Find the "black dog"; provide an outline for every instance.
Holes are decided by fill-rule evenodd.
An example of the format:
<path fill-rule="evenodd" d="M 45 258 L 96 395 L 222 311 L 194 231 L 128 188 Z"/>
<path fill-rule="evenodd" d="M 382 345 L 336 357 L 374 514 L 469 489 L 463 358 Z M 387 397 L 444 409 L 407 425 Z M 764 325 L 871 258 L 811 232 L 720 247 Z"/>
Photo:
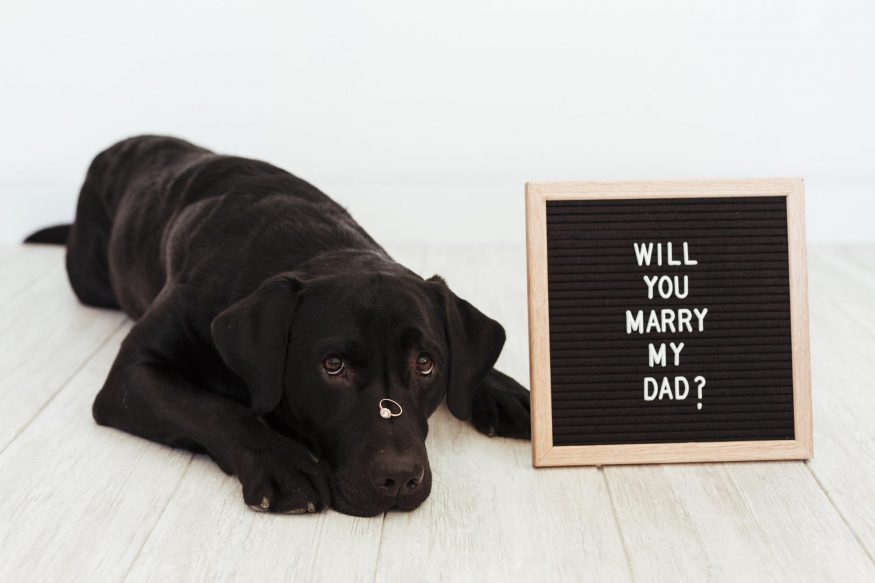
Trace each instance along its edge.
<path fill-rule="evenodd" d="M 341 512 L 372 516 L 391 508 L 413 510 L 430 495 L 431 473 L 424 445 L 428 419 L 445 396 L 453 414 L 489 434 L 529 438 L 529 393 L 516 382 L 493 368 L 505 340 L 503 327 L 451 292 L 439 276 L 424 280 L 396 262 L 337 204 L 309 183 L 264 162 L 216 154 L 172 137 L 143 136 L 122 141 L 95 157 L 81 191 L 74 225 L 37 232 L 29 242 L 66 241 L 68 277 L 78 298 L 87 305 L 122 309 L 137 321 L 124 342 L 92 409 L 96 421 L 165 444 L 208 453 L 225 472 L 238 475 L 246 503 L 258 510 L 310 513 L 330 505 Z"/>

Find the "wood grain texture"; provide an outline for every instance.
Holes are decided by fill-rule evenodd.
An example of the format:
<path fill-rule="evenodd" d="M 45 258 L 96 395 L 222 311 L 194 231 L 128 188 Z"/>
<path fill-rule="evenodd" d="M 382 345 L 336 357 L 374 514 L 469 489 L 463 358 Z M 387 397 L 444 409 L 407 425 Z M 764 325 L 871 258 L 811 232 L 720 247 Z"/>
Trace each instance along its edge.
<path fill-rule="evenodd" d="M 55 271 L 58 266 L 59 249 L 39 245 L 19 247 L 0 247 L 0 265 L 3 271 L 3 277 L 0 277 L 0 302 L 7 302 L 16 295 L 25 292 L 38 278 L 47 276 L 50 271 Z"/>
<path fill-rule="evenodd" d="M 126 581 L 271 581 L 372 581 L 383 518 L 353 518 L 330 510 L 316 515 L 277 515 L 254 512 L 243 504 L 240 484 L 236 477 L 224 475 L 212 461 L 202 456 L 196 456 L 126 577 Z"/>
<path fill-rule="evenodd" d="M 0 456 L 0 535 L 0 581 L 121 581 L 175 489 L 192 455 L 96 425 L 91 418 L 91 404 L 128 329 L 127 324 L 92 358 Z M 45 354 L 43 365 L 52 368 L 52 354 Z M 91 316 L 96 319 L 116 320 L 104 313 Z"/>
<path fill-rule="evenodd" d="M 124 316 L 117 312 L 109 312 L 81 306 L 71 292 L 63 265 L 63 248 L 55 247 L 45 248 L 28 246 L 21 250 L 21 254 L 11 263 L 4 264 L 4 276 L 0 285 L 0 328 L 4 331 L 0 339 L 0 408 L 3 412 L 3 421 L 0 425 L 0 450 L 7 446 L 14 436 L 21 431 L 70 378 L 82 364 L 123 322 Z"/>
<path fill-rule="evenodd" d="M 793 354 L 794 407 L 796 442 L 805 452 L 800 458 L 809 459 L 814 455 L 812 403 L 811 390 L 808 267 L 804 208 L 804 192 L 802 180 L 791 181 L 787 199 L 788 215 L 788 231 L 791 307 L 791 327 Z"/>
<path fill-rule="evenodd" d="M 785 581 L 865 581 L 874 579 L 875 503 L 875 394 L 871 390 L 875 329 L 871 302 L 875 292 L 875 251 L 870 246 L 857 251 L 838 248 L 811 252 L 811 304 L 818 457 L 809 463 L 797 462 L 531 469 L 528 443 L 483 437 L 442 410 L 430 421 L 429 454 L 435 474 L 435 493 L 418 511 L 362 520 L 331 512 L 317 516 L 273 516 L 251 512 L 243 505 L 236 479 L 225 476 L 208 460 L 94 425 L 89 408 L 127 327 L 119 331 L 94 355 L 79 353 L 81 367 L 0 455 L 0 581 L 92 581 L 217 579 L 242 581 L 295 580 L 488 580 Z M 527 347 L 523 246 L 394 246 L 389 251 L 425 276 L 442 273 L 457 292 L 506 325 L 509 340 L 498 367 L 519 379 L 525 378 Z M 67 286 L 59 285 L 36 300 L 14 304 L 18 311 L 16 333 L 48 306 L 61 320 L 80 310 Z M 60 354 L 67 349 L 42 338 L 49 350 L 33 358 L 45 369 L 67 367 L 73 356 Z M 0 250 L 5 275 L 38 269 L 24 260 L 9 266 L 20 249 Z M 90 326 L 114 324 L 117 313 L 89 309 Z M 0 400 L 20 397 L 20 384 L 1 383 Z M 28 367 L 18 378 L 50 378 L 60 373 Z M 61 268 L 58 249 L 47 265 Z M 0 408 L 0 429 L 12 411 Z M 39 350 L 39 343 L 15 336 Z"/>
<path fill-rule="evenodd" d="M 604 468 L 635 580 L 644 581 L 865 581 L 875 576 L 875 568 L 802 462 L 757 463 L 611 467 Z"/>
<path fill-rule="evenodd" d="M 814 395 L 814 407 L 817 418 L 815 433 L 818 443 L 818 454 L 809 467 L 841 514 L 857 535 L 871 557 L 875 559 L 875 431 L 872 426 L 875 415 L 875 392 L 872 387 L 875 376 L 875 311 L 872 306 L 875 295 L 875 249 L 871 246 L 821 248 L 811 255 L 811 315 Z"/>
<path fill-rule="evenodd" d="M 632 181 L 544 182 L 528 185 L 537 191 L 539 195 L 549 200 L 579 199 L 581 195 L 596 198 L 624 198 L 632 195 L 657 198 L 664 197 L 684 197 L 689 198 L 708 197 L 739 196 L 769 196 L 789 192 L 803 183 L 802 178 L 772 178 L 768 179 L 677 180 L 663 181 Z"/>
<path fill-rule="evenodd" d="M 552 395 L 549 389 L 552 385 L 550 370 L 550 317 L 549 306 L 546 201 L 538 186 L 527 184 L 525 196 L 526 212 L 527 286 L 531 408 L 532 466 L 540 466 L 549 460 L 553 449 L 552 428 Z"/>

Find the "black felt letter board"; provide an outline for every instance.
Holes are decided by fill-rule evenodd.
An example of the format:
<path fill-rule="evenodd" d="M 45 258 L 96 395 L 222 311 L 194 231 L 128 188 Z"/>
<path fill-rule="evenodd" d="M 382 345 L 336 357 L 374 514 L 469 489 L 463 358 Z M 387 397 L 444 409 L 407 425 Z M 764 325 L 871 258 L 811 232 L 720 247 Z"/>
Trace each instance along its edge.
<path fill-rule="evenodd" d="M 786 197 L 754 197 L 587 200 L 550 200 L 546 203 L 548 299 L 553 442 L 555 446 L 770 440 L 794 440 L 794 417 Z"/>

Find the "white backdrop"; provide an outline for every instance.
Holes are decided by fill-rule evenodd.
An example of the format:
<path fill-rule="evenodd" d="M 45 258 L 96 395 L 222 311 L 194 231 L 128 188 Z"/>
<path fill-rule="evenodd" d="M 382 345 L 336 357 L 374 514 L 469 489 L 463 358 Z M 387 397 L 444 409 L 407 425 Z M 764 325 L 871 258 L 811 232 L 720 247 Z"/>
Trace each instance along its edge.
<path fill-rule="evenodd" d="M 444 0 L 440 2 L 383 1 L 305 2 L 279 0 L 203 2 L 153 0 L 135 5 L 117 0 L 3 0 L 0 10 L 0 242 L 17 241 L 36 226 L 71 219 L 77 191 L 91 156 L 117 139 L 140 133 L 171 133 L 223 152 L 264 158 L 308 179 L 346 205 L 374 236 L 383 241 L 521 241 L 523 237 L 523 183 L 528 180 L 697 178 L 803 176 L 807 181 L 809 238 L 813 241 L 858 241 L 875 239 L 871 220 L 875 207 L 875 3 L 802 0 L 655 1 Z"/>

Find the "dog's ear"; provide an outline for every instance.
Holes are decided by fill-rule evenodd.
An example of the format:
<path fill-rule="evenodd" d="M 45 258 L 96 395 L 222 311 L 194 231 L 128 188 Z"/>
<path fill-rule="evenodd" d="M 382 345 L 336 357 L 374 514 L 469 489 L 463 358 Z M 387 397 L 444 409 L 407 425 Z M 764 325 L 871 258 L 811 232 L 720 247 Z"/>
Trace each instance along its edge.
<path fill-rule="evenodd" d="M 214 343 L 225 364 L 245 382 L 250 394 L 250 407 L 257 415 L 272 411 L 279 403 L 282 397 L 290 327 L 302 285 L 299 279 L 290 274 L 280 274 L 266 280 L 253 292 L 230 306 L 212 320 L 211 332 Z"/>
<path fill-rule="evenodd" d="M 456 296 L 449 288 L 440 276 L 434 276 L 427 281 L 436 285 L 440 304 L 445 314 L 445 326 L 449 347 L 449 355 L 447 401 L 450 411 L 459 419 L 466 420 L 470 418 L 473 398 L 477 389 L 494 365 L 502 349 L 506 338 L 504 329 L 499 323 L 486 316 L 468 302 Z"/>

